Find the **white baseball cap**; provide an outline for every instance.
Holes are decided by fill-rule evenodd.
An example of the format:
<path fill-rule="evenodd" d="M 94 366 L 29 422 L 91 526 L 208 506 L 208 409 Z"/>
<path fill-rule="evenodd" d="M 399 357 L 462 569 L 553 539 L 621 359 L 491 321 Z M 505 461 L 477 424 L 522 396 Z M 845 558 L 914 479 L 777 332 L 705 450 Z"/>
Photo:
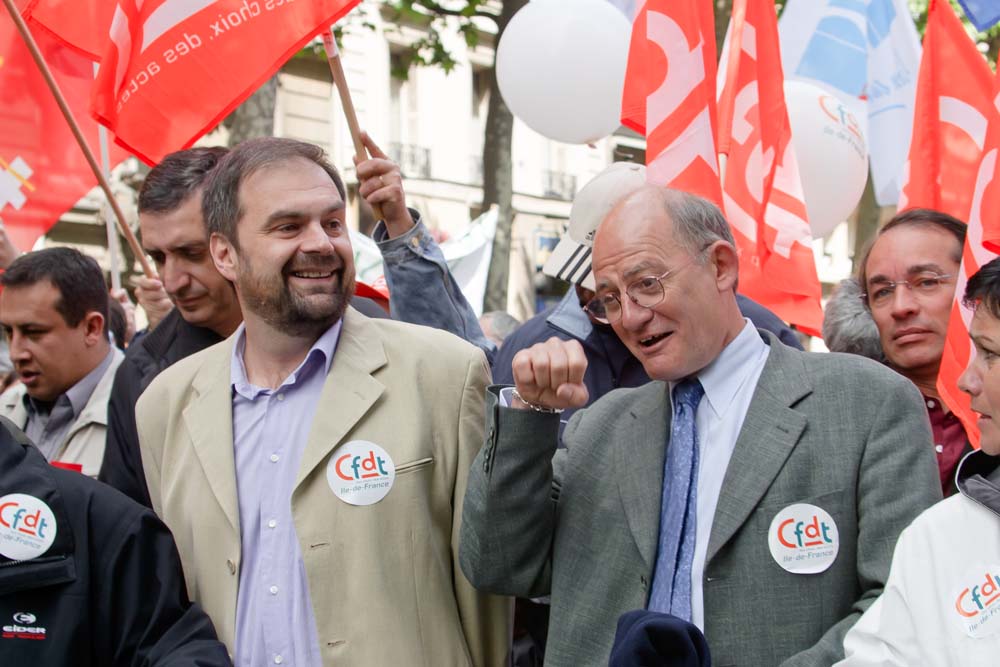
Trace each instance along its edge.
<path fill-rule="evenodd" d="M 595 233 L 602 221 L 622 199 L 646 184 L 646 169 L 644 165 L 627 162 L 615 162 L 599 173 L 579 191 L 573 201 L 569 218 L 568 229 L 550 255 L 542 269 L 545 274 L 580 285 L 592 290 L 596 287 L 591 267 L 592 244 Z"/>

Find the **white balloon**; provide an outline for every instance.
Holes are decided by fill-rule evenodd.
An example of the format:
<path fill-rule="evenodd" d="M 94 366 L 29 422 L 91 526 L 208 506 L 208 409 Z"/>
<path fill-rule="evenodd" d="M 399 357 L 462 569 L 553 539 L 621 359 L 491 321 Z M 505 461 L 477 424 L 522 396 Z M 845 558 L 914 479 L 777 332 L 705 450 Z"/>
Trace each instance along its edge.
<path fill-rule="evenodd" d="M 857 120 L 840 99 L 820 87 L 797 81 L 785 81 L 784 88 L 792 134 L 811 230 L 815 238 L 825 237 L 852 213 L 862 196 L 868 176 L 868 156 L 866 142 Z"/>
<path fill-rule="evenodd" d="M 630 37 L 631 25 L 621 12 L 606 0 L 532 0 L 512 17 L 499 42 L 496 55 L 496 75 L 501 94 L 514 115 L 543 136 L 566 143 L 589 143 L 609 135 L 619 127 L 621 101 Z"/>

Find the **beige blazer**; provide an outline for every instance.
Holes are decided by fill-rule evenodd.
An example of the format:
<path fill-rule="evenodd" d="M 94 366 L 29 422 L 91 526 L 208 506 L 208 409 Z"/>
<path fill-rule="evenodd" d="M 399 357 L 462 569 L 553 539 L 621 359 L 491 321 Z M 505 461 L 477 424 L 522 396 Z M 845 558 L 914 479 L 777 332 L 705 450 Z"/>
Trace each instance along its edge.
<path fill-rule="evenodd" d="M 66 463 L 78 464 L 82 465 L 82 473 L 95 479 L 98 475 L 102 464 L 105 447 L 107 428 L 108 404 L 116 372 L 125 355 L 115 348 L 112 362 L 101 378 L 84 408 L 68 430 L 65 438 L 56 451 L 54 460 Z M 23 384 L 18 383 L 0 396 L 0 415 L 9 419 L 24 431 L 28 420 L 28 413 L 23 400 L 26 390 Z"/>
<path fill-rule="evenodd" d="M 484 393 L 490 377 L 482 352 L 449 333 L 387 320 L 374 320 L 348 308 L 330 372 L 321 395 L 292 496 L 292 510 L 310 589 L 324 665 L 504 665 L 510 645 L 510 599 L 478 593 L 466 580 L 457 562 L 458 538 L 467 473 L 484 435 Z M 190 597 L 202 604 L 230 652 L 234 649 L 241 543 L 233 447 L 230 362 L 234 337 L 181 361 L 161 373 L 139 399 L 136 411 L 143 464 L 154 509 L 172 530 L 179 549 Z M 327 481 L 327 463 L 342 444 L 355 440 L 372 441 L 387 450 L 396 465 L 396 480 L 388 496 L 373 506 L 351 506 L 336 498 Z"/>

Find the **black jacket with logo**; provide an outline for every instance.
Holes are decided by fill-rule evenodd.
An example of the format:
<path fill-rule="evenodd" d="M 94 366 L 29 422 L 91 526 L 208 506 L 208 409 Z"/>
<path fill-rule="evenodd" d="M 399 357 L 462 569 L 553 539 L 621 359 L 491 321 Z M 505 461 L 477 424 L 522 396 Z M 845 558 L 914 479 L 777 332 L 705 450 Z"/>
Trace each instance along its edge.
<path fill-rule="evenodd" d="M 53 468 L 12 423 L 0 417 L 0 500 L 12 494 L 25 494 L 43 502 L 51 509 L 56 538 L 46 551 L 29 560 L 12 560 L 0 553 L 0 665 L 15 667 L 116 667 L 120 666 L 193 667 L 220 667 L 232 665 L 224 646 L 219 642 L 209 617 L 187 598 L 179 557 L 169 529 L 151 512 L 109 487 L 75 472 Z M 0 512 L 0 532 L 12 530 L 14 513 L 10 502 Z"/>

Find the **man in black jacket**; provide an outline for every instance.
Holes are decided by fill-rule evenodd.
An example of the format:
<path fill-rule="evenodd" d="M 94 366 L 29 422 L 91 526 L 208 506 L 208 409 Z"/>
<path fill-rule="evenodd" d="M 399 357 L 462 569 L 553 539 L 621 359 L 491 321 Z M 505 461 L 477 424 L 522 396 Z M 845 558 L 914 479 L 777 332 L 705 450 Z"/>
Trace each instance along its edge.
<path fill-rule="evenodd" d="M 234 331 L 242 321 L 242 315 L 231 284 L 217 272 L 208 250 L 208 237 L 201 214 L 201 192 L 204 179 L 227 150 L 218 146 L 176 152 L 168 156 L 148 174 L 139 195 L 138 209 L 143 247 L 156 264 L 163 287 L 176 307 L 155 328 L 130 347 L 116 375 L 108 410 L 108 430 L 104 459 L 98 479 L 109 484 L 147 507 L 151 506 L 140 458 L 134 412 L 135 404 L 142 392 L 161 371 L 181 359 L 220 341 Z"/>
<path fill-rule="evenodd" d="M 77 473 L 52 467 L 13 423 L 0 417 L 0 665 L 103 667 L 142 665 L 153 667 L 220 667 L 232 665 L 224 646 L 218 640 L 212 623 L 199 606 L 188 600 L 177 550 L 168 528 L 151 512 L 104 485 Z"/>

